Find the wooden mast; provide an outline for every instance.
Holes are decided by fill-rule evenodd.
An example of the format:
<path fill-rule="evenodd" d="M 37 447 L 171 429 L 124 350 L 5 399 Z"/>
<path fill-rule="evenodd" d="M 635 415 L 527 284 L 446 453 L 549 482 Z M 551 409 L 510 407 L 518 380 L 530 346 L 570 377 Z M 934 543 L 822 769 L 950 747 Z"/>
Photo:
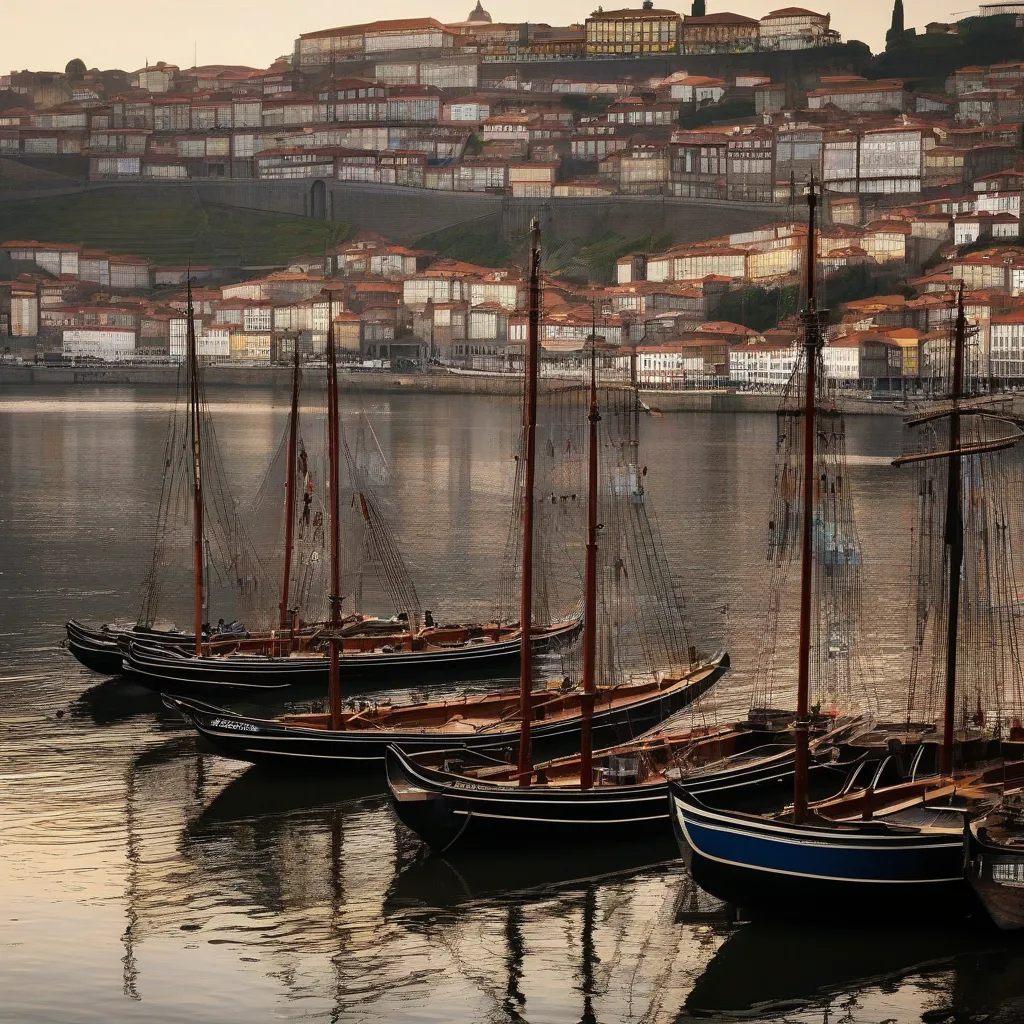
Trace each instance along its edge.
<path fill-rule="evenodd" d="M 820 346 L 820 322 L 815 295 L 815 216 L 817 200 L 813 175 L 808 192 L 808 240 L 806 257 L 807 307 L 803 317 L 805 357 L 805 383 L 803 458 L 803 488 L 797 709 L 795 727 L 794 822 L 801 823 L 806 820 L 808 809 L 808 759 L 810 646 L 811 640 L 811 604 L 813 553 L 813 517 L 815 482 L 815 402 L 817 359 Z"/>
<path fill-rule="evenodd" d="M 518 765 L 519 785 L 525 787 L 530 785 L 533 767 L 531 741 L 532 697 L 532 619 L 533 543 L 535 469 L 535 451 L 537 412 L 540 300 L 540 227 L 538 218 L 533 218 L 531 228 L 529 287 L 528 334 L 526 349 L 526 383 L 524 413 L 524 476 L 522 500 L 522 577 L 520 623 L 521 632 L 520 711 L 521 721 Z"/>
<path fill-rule="evenodd" d="M 940 774 L 947 776 L 953 772 L 956 686 L 956 663 L 959 619 L 960 587 L 963 559 L 963 527 L 961 501 L 962 497 L 959 400 L 962 396 L 963 386 L 966 327 L 963 299 L 963 285 L 961 281 L 958 297 L 953 366 L 952 401 L 950 413 L 948 469 L 945 534 L 949 573 L 947 618 L 945 694 L 943 728 L 943 743 L 940 760 Z"/>
<path fill-rule="evenodd" d="M 329 463 L 330 543 L 330 626 L 331 630 L 329 646 L 329 699 L 331 727 L 334 731 L 341 728 L 341 713 L 340 662 L 337 644 L 337 632 L 340 626 L 340 563 L 339 432 L 336 350 L 332 317 L 328 330 L 327 341 L 328 431 Z"/>
<path fill-rule="evenodd" d="M 198 373 L 198 358 L 190 275 L 187 284 L 187 358 L 188 362 L 190 421 L 192 456 L 193 512 L 193 557 L 195 653 L 198 657 L 203 655 L 202 637 L 204 596 L 203 507 L 201 460 L 201 428 Z"/>
<path fill-rule="evenodd" d="M 591 348 L 588 465 L 587 538 L 586 548 L 583 659 L 580 781 L 581 789 L 590 789 L 593 781 L 592 754 L 593 750 L 592 723 L 596 689 L 595 680 L 597 625 L 597 516 L 598 494 L 598 424 L 601 418 L 597 399 L 596 378 L 596 331 L 592 333 Z"/>
<path fill-rule="evenodd" d="M 286 468 L 285 495 L 285 543 L 281 601 L 280 606 L 280 624 L 282 632 L 292 629 L 289 601 L 295 522 L 295 484 L 297 456 L 296 452 L 297 440 L 300 364 L 299 340 L 296 336 L 293 366 L 293 373 Z"/>

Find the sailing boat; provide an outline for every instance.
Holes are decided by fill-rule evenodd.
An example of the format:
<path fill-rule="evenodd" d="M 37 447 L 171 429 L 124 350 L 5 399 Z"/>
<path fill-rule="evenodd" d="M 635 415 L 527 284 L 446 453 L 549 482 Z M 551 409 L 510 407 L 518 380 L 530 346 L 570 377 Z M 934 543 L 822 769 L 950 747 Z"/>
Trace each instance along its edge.
<path fill-rule="evenodd" d="M 329 678 L 329 650 L 333 636 L 340 644 L 338 655 L 346 679 L 373 678 L 375 684 L 407 684 L 409 674 L 435 673 L 448 676 L 501 675 L 517 664 L 521 653 L 521 630 L 516 622 L 435 624 L 429 611 L 421 613 L 414 585 L 364 473 L 358 468 L 339 421 L 328 432 L 329 459 L 339 460 L 344 453 L 354 490 L 353 504 L 359 511 L 367 539 L 383 568 L 384 582 L 399 612 L 395 618 L 383 619 L 357 614 L 338 615 L 330 625 L 301 623 L 295 606 L 300 596 L 291 582 L 296 520 L 307 518 L 312 478 L 303 447 L 302 513 L 298 512 L 298 359 L 296 355 L 286 453 L 285 533 L 279 633 L 234 636 L 196 645 L 195 651 L 163 649 L 142 640 L 130 642 L 124 667 L 139 683 L 157 691 L 202 697 L 227 692 L 279 691 L 291 687 L 325 687 Z M 579 628 L 578 617 L 570 617 L 533 632 L 532 652 L 544 652 L 575 636 Z M 340 594 L 341 578 L 331 585 L 331 594 Z"/>
<path fill-rule="evenodd" d="M 526 417 L 525 484 L 523 500 L 523 577 L 520 642 L 520 691 L 406 705 L 364 705 L 357 710 L 344 711 L 341 698 L 340 565 L 340 534 L 338 528 L 338 448 L 337 367 L 333 331 L 329 331 L 327 346 L 330 465 L 332 615 L 327 637 L 329 645 L 329 712 L 322 714 L 287 715 L 272 720 L 247 717 L 190 699 L 165 695 L 165 703 L 185 717 L 222 755 L 262 763 L 347 770 L 382 766 L 389 744 L 417 751 L 440 750 L 456 742 L 468 750 L 486 750 L 514 746 L 518 737 L 521 785 L 527 785 L 532 771 L 532 746 L 556 752 L 575 748 L 585 727 L 608 744 L 654 725 L 687 704 L 692 692 L 688 675 L 632 681 L 597 691 L 566 688 L 561 682 L 544 690 L 533 690 L 532 665 L 533 640 L 532 611 L 534 476 L 540 295 L 540 228 L 535 220 L 532 233 Z"/>
<path fill-rule="evenodd" d="M 657 727 L 637 740 L 595 753 L 591 725 L 596 691 L 598 550 L 598 427 L 601 417 L 596 389 L 596 337 L 591 344 L 589 409 L 587 527 L 582 670 L 582 715 L 580 754 L 536 765 L 522 754 L 530 750 L 529 734 L 521 740 L 518 766 L 452 749 L 422 756 L 396 746 L 388 750 L 387 777 L 397 815 L 435 850 L 447 851 L 455 845 L 503 845 L 511 839 L 610 840 L 669 834 L 667 780 L 663 772 L 677 754 L 698 744 L 719 756 L 730 747 L 731 731 L 672 732 Z M 724 652 L 681 673 L 687 704 L 706 693 L 729 665 Z M 524 565 L 524 615 L 528 613 L 529 579 Z M 533 694 L 524 673 L 523 700 Z M 525 702 L 521 716 L 525 734 L 529 718 Z"/>
<path fill-rule="evenodd" d="M 820 798 L 888 787 L 940 776 L 943 760 L 963 771 L 979 768 L 1002 756 L 1012 761 L 1024 757 L 1024 732 L 1017 721 L 1005 722 L 1006 696 L 1019 708 L 1024 687 L 1015 614 L 1017 589 L 1009 524 L 1021 499 L 1019 479 L 1001 454 L 1020 438 L 1018 426 L 999 399 L 967 399 L 963 385 L 967 332 L 962 295 L 957 300 L 947 360 L 952 398 L 908 419 L 908 425 L 926 434 L 922 449 L 894 461 L 916 466 L 919 522 L 914 531 L 915 590 L 912 659 L 906 687 L 905 714 L 836 731 L 828 743 L 816 742 L 817 751 L 809 769 L 813 794 Z M 858 607 L 856 572 L 848 568 L 855 547 L 832 508 L 831 488 L 816 487 L 813 538 L 816 567 L 829 563 L 816 581 L 824 624 L 818 626 L 818 643 L 827 630 L 826 650 L 819 648 L 814 664 L 833 673 L 828 701 L 852 696 L 852 681 L 835 670 L 848 663 L 853 641 L 853 619 L 847 612 Z M 795 765 L 792 747 L 759 764 L 756 758 L 721 762 L 684 781 L 688 789 L 714 801 L 719 790 L 735 794 L 741 785 L 749 807 L 771 795 L 783 795 L 792 782 Z M 842 446 L 842 430 L 821 422 L 818 410 L 818 478 L 829 472 L 828 453 Z M 773 508 L 774 544 L 787 544 L 797 519 L 777 495 Z M 797 500 L 800 488 L 787 460 L 778 476 Z M 778 583 L 773 580 L 769 605 L 777 610 L 764 636 L 777 635 Z M 835 491 L 844 474 L 840 463 L 835 465 Z M 937 705 L 944 713 L 935 725 Z"/>
<path fill-rule="evenodd" d="M 989 801 L 997 773 L 991 767 L 952 778 L 956 673 L 956 626 L 951 622 L 947 631 L 946 715 L 941 778 L 914 779 L 876 792 L 870 785 L 857 792 L 840 790 L 834 798 L 811 804 L 812 757 L 808 738 L 815 467 L 815 381 L 819 369 L 822 318 L 814 297 L 814 223 L 817 198 L 813 181 L 809 193 L 809 233 L 807 267 L 807 309 L 803 318 L 805 391 L 798 682 L 791 808 L 739 810 L 751 794 L 740 786 L 729 792 L 721 785 L 711 800 L 699 781 L 673 780 L 670 787 L 673 820 L 683 853 L 691 858 L 695 880 L 713 894 L 757 912 L 800 914 L 816 912 L 822 904 L 850 906 L 884 893 L 887 906 L 909 904 L 923 910 L 950 914 L 963 909 L 962 849 L 964 818 Z M 946 538 L 948 557 L 949 618 L 957 619 L 962 558 L 961 458 L 1013 446 L 1021 433 L 963 443 L 959 433 L 965 323 L 961 296 L 957 328 L 953 396 L 950 408 L 950 443 L 948 451 L 911 457 L 915 462 L 928 458 L 945 460 L 950 475 Z"/>
<path fill-rule="evenodd" d="M 84 666 L 107 675 L 120 673 L 130 643 L 140 642 L 150 651 L 186 651 L 221 642 L 226 637 L 236 641 L 238 626 L 209 628 L 206 617 L 204 575 L 209 569 L 211 535 L 224 560 L 235 569 L 228 577 L 237 582 L 239 602 L 253 610 L 245 593 L 247 580 L 255 591 L 264 572 L 233 512 L 233 504 L 224 484 L 212 427 L 204 413 L 205 400 L 200 373 L 190 278 L 187 284 L 187 325 L 184 410 L 188 423 L 181 424 L 177 402 L 168 425 L 163 462 L 165 470 L 154 545 L 143 605 L 132 626 L 108 624 L 96 628 L 74 619 L 66 623 L 67 647 Z M 186 504 L 191 536 L 194 624 L 191 632 L 156 627 L 158 598 L 161 587 L 162 559 L 175 512 L 183 512 Z M 212 507 L 214 521 L 208 529 L 203 526 L 207 503 Z"/>

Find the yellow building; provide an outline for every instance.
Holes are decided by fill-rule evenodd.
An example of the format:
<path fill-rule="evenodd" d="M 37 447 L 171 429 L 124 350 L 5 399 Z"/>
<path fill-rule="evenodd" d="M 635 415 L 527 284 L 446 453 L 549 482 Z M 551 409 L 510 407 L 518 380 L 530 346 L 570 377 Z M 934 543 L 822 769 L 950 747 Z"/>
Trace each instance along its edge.
<path fill-rule="evenodd" d="M 890 341 L 898 345 L 902 353 L 903 376 L 913 378 L 919 376 L 920 368 L 920 344 L 923 336 L 921 331 L 911 328 L 894 328 L 885 332 Z"/>
<path fill-rule="evenodd" d="M 587 19 L 585 25 L 585 52 L 587 56 L 626 54 L 661 54 L 678 52 L 682 21 L 680 15 L 674 11 L 654 8 L 652 0 L 645 0 L 641 9 L 630 9 L 596 12 Z"/>
<path fill-rule="evenodd" d="M 232 331 L 229 338 L 229 358 L 233 361 L 242 361 L 260 364 L 269 364 L 271 353 L 271 344 L 272 336 L 270 332 L 258 332 Z"/>
<path fill-rule="evenodd" d="M 361 319 L 358 313 L 346 311 L 335 313 L 334 322 L 335 343 L 338 349 L 343 352 L 359 353 L 361 337 Z"/>

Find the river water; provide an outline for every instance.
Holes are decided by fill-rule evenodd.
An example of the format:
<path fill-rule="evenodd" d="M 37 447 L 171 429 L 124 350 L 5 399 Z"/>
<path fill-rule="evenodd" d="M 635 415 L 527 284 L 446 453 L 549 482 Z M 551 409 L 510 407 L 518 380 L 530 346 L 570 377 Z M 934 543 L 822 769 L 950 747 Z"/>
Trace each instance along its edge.
<path fill-rule="evenodd" d="M 798 1021 L 1020 1020 L 1024 1015 L 1024 947 L 974 929 L 916 930 L 870 906 L 856 922 L 835 921 L 824 906 L 813 927 L 729 926 L 716 903 L 695 889 L 669 847 L 559 854 L 522 851 L 450 863 L 429 857 L 393 817 L 377 782 L 277 780 L 202 751 L 154 697 L 120 680 L 100 680 L 59 648 L 64 620 L 73 615 L 105 620 L 133 613 L 160 489 L 162 441 L 170 396 L 159 390 L 80 389 L 0 391 L 0 1021 L 398 1021 L 661 1022 L 708 1015 Z M 771 416 L 688 414 L 642 422 L 648 496 L 688 599 L 693 636 L 706 651 L 727 642 L 735 667 L 708 704 L 723 716 L 746 706 L 764 599 L 764 527 L 773 474 L 775 423 Z M 501 399 L 408 394 L 363 400 L 394 477 L 390 498 L 401 544 L 426 604 L 466 616 L 487 614 L 508 521 L 515 406 Z M 850 463 L 867 580 L 865 643 L 884 669 L 904 658 L 910 499 L 890 459 L 903 443 L 898 420 L 873 416 L 848 423 Z M 286 395 L 240 390 L 211 395 L 233 487 L 241 494 L 258 479 L 284 423 Z"/>

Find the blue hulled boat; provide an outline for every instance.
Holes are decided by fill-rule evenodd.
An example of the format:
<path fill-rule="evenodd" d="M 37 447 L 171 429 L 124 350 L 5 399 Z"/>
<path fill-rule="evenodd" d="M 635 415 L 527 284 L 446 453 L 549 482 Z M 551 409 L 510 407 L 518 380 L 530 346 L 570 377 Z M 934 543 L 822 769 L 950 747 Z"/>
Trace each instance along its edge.
<path fill-rule="evenodd" d="M 868 912 L 877 912 L 879 898 L 888 902 L 898 895 L 901 906 L 911 903 L 925 906 L 933 901 L 945 908 L 951 898 L 963 903 L 963 819 L 952 806 L 928 812 L 934 825 L 911 825 L 887 820 L 843 821 L 814 817 L 798 824 L 791 820 L 733 810 L 715 810 L 677 784 L 670 784 L 672 820 L 696 881 L 708 891 L 753 913 L 806 914 L 813 908 L 863 905 Z"/>
<path fill-rule="evenodd" d="M 1021 438 L 1019 427 L 1003 431 L 1000 436 L 961 432 L 959 401 L 963 388 L 966 323 L 961 292 L 957 315 L 951 405 L 919 422 L 947 417 L 950 434 L 943 450 L 902 457 L 895 464 L 939 460 L 948 467 L 946 519 L 940 551 L 947 594 L 945 708 L 938 773 L 921 772 L 921 756 L 911 761 L 909 774 L 890 785 L 883 769 L 899 743 L 895 736 L 857 755 L 855 744 L 815 750 L 809 740 L 813 573 L 824 534 L 815 528 L 816 505 L 831 500 L 815 457 L 816 382 L 822 374 L 823 316 L 814 299 L 816 195 L 813 180 L 808 195 L 807 307 L 803 317 L 804 349 L 795 374 L 804 374 L 802 479 L 789 479 L 794 516 L 785 525 L 787 530 L 800 529 L 800 608 L 796 721 L 792 751 L 765 752 L 752 762 L 726 763 L 693 777 L 670 780 L 671 817 L 683 854 L 689 858 L 695 880 L 712 894 L 756 914 L 806 915 L 840 907 L 847 911 L 910 908 L 945 917 L 965 913 L 970 905 L 963 875 L 965 822 L 993 799 L 992 786 L 1006 777 L 1004 768 L 955 773 L 957 629 L 964 558 L 964 498 L 962 458 L 1006 449 Z"/>

